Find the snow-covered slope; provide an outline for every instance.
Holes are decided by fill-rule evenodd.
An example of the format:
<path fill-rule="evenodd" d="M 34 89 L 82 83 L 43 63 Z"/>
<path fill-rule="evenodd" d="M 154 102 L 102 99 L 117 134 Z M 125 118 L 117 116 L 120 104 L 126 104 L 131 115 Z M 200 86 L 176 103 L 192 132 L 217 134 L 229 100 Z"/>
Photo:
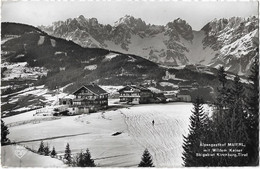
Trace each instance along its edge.
<path fill-rule="evenodd" d="M 99 24 L 95 18 L 95 25 L 91 24 L 92 19 L 87 19 L 82 16 L 73 19 L 69 19 L 64 22 L 60 21 L 55 23 L 51 26 L 47 27 L 41 26 L 40 28 L 48 32 L 52 35 L 74 41 L 84 47 L 99 47 L 130 54 L 138 55 L 156 62 L 164 64 L 179 65 L 187 64 L 189 62 L 183 53 L 188 49 L 180 43 L 180 37 L 190 41 L 193 37 L 191 28 L 185 21 L 178 18 L 172 22 L 170 22 L 165 26 L 151 25 L 146 23 L 139 18 L 137 19 L 131 16 L 127 15 L 118 20 L 113 26 Z"/>
<path fill-rule="evenodd" d="M 48 167 L 52 168 L 61 167 L 68 167 L 62 161 L 54 158 L 52 158 L 49 156 L 45 156 L 36 154 L 30 151 L 29 151 L 22 146 L 16 145 L 9 145 L 7 146 L 2 146 L 1 149 L 1 155 L 2 153 L 1 160 L 1 166 L 4 167 L 13 167 L 11 168 L 18 167 Z M 21 159 L 16 156 L 17 152 L 21 151 L 19 152 L 24 151 L 27 152 L 22 157 Z"/>
<path fill-rule="evenodd" d="M 21 125 L 18 127 L 10 127 L 10 134 L 9 138 L 36 150 L 42 140 L 51 147 L 54 146 L 59 156 L 63 155 L 66 144 L 69 143 L 73 155 L 89 147 L 92 156 L 96 164 L 100 167 L 136 167 L 140 161 L 144 149 L 147 148 L 153 157 L 153 162 L 156 167 L 181 167 L 182 163 L 182 153 L 183 135 L 187 135 L 192 106 L 192 103 L 172 103 L 168 104 L 159 104 L 142 105 L 110 111 L 100 112 L 86 115 L 63 117 L 59 119 L 50 121 L 45 121 L 35 124 L 29 123 Z M 9 124 L 9 118 L 15 118 L 16 116 L 4 118 L 4 121 Z M 123 132 L 115 137 L 111 135 L 117 132 Z M 209 106 L 205 106 L 205 111 L 210 112 Z M 153 127 L 151 121 L 155 119 L 155 124 Z M 16 121 L 22 120 L 17 116 Z M 32 131 L 39 131 L 32 134 Z"/>
<path fill-rule="evenodd" d="M 254 57 L 258 57 L 258 51 L 257 49 L 259 44 L 258 37 L 259 37 L 258 30 L 258 18 L 254 17 L 243 18 L 239 17 L 233 17 L 229 19 L 224 19 L 214 20 L 209 23 L 201 29 L 205 31 L 206 35 L 203 41 L 204 47 L 207 48 L 211 48 L 216 52 L 215 56 L 211 61 L 209 65 L 213 67 L 217 67 L 222 64 L 226 69 L 228 71 L 242 75 L 247 73 L 251 66 L 252 61 Z"/>
<path fill-rule="evenodd" d="M 211 48 L 205 48 L 203 44 L 203 40 L 206 36 L 204 31 L 193 31 L 193 35 L 194 35 L 193 41 L 190 42 L 183 39 L 182 38 L 182 42 L 188 49 L 188 51 L 184 53 L 188 59 L 190 64 L 202 64 L 206 65 L 209 64 L 212 59 L 215 55 L 216 51 L 215 51 Z"/>

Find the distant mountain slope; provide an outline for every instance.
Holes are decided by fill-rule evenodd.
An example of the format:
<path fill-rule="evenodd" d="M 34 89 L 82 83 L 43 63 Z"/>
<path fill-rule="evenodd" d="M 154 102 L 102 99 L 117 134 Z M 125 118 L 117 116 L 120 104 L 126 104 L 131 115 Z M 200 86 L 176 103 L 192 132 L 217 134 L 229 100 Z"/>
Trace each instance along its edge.
<path fill-rule="evenodd" d="M 256 54 L 255 49 L 258 45 L 258 18 L 254 17 L 245 18 L 235 17 L 228 19 L 216 19 L 208 23 L 199 31 L 193 31 L 190 25 L 185 21 L 179 18 L 164 25 L 155 25 L 147 24 L 139 18 L 127 15 L 121 18 L 112 25 L 106 25 L 100 24 L 96 18 L 88 19 L 81 15 L 77 18 L 55 22 L 50 26 L 42 26 L 38 28 L 46 31 L 51 35 L 73 41 L 78 44 L 84 47 L 93 47 L 104 48 L 130 54 L 141 56 L 155 62 L 165 65 L 177 65 L 198 64 L 209 65 L 216 68 L 220 65 L 224 65 L 228 71 L 241 74 L 247 74 L 251 63 L 252 58 Z"/>
<path fill-rule="evenodd" d="M 2 84 L 1 88 L 3 95 L 7 96 L 2 98 L 2 110 L 9 110 L 22 104 L 30 104 L 27 99 L 33 100 L 41 105 L 42 98 L 38 95 L 25 97 L 23 101 L 19 101 L 14 104 L 11 98 L 16 95 L 16 92 L 40 85 L 45 85 L 45 87 L 52 90 L 66 86 L 65 91 L 70 93 L 75 90 L 80 86 L 84 84 L 95 83 L 102 85 L 114 85 L 139 84 L 149 86 L 153 86 L 164 91 L 175 91 L 182 90 L 178 87 L 184 82 L 189 86 L 193 85 L 198 86 L 192 89 L 194 96 L 200 94 L 207 100 L 212 100 L 212 96 L 215 92 L 218 85 L 215 68 L 204 66 L 188 65 L 180 67 L 163 66 L 138 56 L 97 48 L 84 48 L 73 42 L 51 36 L 38 29 L 28 25 L 12 23 L 2 23 L 2 43 L 1 41 L 2 51 L 1 64 Z M 190 36 L 183 34 L 183 38 L 190 39 L 200 35 Z M 227 75 L 232 78 L 235 75 L 229 74 Z"/>
<path fill-rule="evenodd" d="M 102 49 L 91 49 L 89 48 L 85 49 L 71 41 L 67 41 L 59 38 L 52 37 L 41 31 L 33 27 L 21 24 L 9 23 L 2 23 L 2 43 L 1 45 L 3 53 L 2 56 L 2 60 L 13 62 L 28 62 L 30 66 L 43 66 L 47 68 L 52 70 L 59 69 L 59 66 L 67 69 L 73 67 L 80 67 L 83 60 L 88 60 L 95 57 L 105 55 L 109 53 L 109 51 Z"/>
<path fill-rule="evenodd" d="M 229 19 L 224 19 L 214 20 L 209 23 L 202 28 L 206 33 L 206 37 L 204 38 L 203 43 L 205 47 L 210 47 L 216 51 L 215 57 L 211 60 L 210 65 L 214 67 L 221 65 L 225 66 L 227 71 L 238 73 L 239 75 L 248 74 L 248 70 L 249 70 L 254 57 L 259 57 L 257 49 L 259 44 L 258 37 L 259 37 L 258 28 L 258 22 L 259 24 L 258 18 L 254 17 L 245 18 L 237 17 L 233 17 Z"/>
<path fill-rule="evenodd" d="M 116 22 L 114 26 L 108 25 L 103 25 L 98 23 L 96 18 L 87 19 L 82 15 L 77 18 L 72 19 L 68 19 L 65 21 L 59 21 L 52 24 L 54 25 L 47 27 L 41 26 L 41 30 L 46 30 L 49 34 L 69 40 L 71 40 L 85 47 L 97 47 L 138 55 L 153 61 L 160 63 L 164 63 L 172 65 L 184 64 L 188 63 L 188 60 L 182 52 L 188 50 L 183 45 L 172 40 L 179 40 L 180 36 L 187 40 L 191 40 L 193 37 L 191 27 L 184 21 L 180 19 L 168 23 L 167 27 L 147 24 L 139 18 L 139 20 L 131 16 L 127 15 Z M 159 53 L 161 57 L 157 57 Z"/>
<path fill-rule="evenodd" d="M 28 76 L 24 76 L 28 70 L 37 67 L 41 70 L 46 70 L 47 72 L 41 74 L 43 75 L 29 80 L 37 78 L 51 88 L 55 88 L 58 86 L 63 86 L 72 82 L 85 83 L 96 82 L 106 84 L 121 84 L 133 81 L 140 82 L 153 77 L 161 77 L 160 73 L 162 69 L 155 63 L 140 57 L 132 55 L 125 55 L 118 53 L 114 53 L 104 49 L 96 48 L 84 48 L 74 43 L 74 42 L 50 36 L 34 27 L 26 25 L 13 23 L 2 23 L 2 68 L 4 69 L 2 80 L 5 80 L 5 76 L 9 76 L 8 80 L 27 80 Z M 14 66 L 17 71 L 13 72 Z M 20 76 L 11 75 L 13 74 L 19 74 Z"/>

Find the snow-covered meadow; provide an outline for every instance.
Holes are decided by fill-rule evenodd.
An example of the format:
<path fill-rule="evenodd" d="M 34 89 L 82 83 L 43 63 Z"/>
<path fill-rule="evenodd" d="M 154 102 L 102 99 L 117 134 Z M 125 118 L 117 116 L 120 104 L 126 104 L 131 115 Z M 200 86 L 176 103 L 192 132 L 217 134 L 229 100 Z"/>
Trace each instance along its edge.
<path fill-rule="evenodd" d="M 29 151 L 25 150 L 25 153 L 20 159 L 18 155 L 17 157 L 17 153 L 16 151 L 22 148 L 24 149 L 26 149 L 21 146 L 13 145 L 11 145 L 7 146 L 2 146 L 1 149 L 2 158 L 1 159 L 1 165 L 4 167 L 52 167 L 50 168 L 57 167 L 66 167 L 66 165 L 60 160 L 46 156 L 39 155 Z"/>
<path fill-rule="evenodd" d="M 136 167 L 140 161 L 144 149 L 147 148 L 153 157 L 155 167 L 181 167 L 182 163 L 181 154 L 182 156 L 182 149 L 183 135 L 186 135 L 188 131 L 189 119 L 192 107 L 192 103 L 170 103 L 168 104 L 151 104 L 141 105 L 109 111 L 99 112 L 88 115 L 87 114 L 76 116 L 63 117 L 59 119 L 47 121 L 41 121 L 38 123 L 28 123 L 18 126 L 10 127 L 10 133 L 9 137 L 11 140 L 27 146 L 33 149 L 38 149 L 41 139 L 51 147 L 54 146 L 59 155 L 63 155 L 67 143 L 69 143 L 73 155 L 88 147 L 97 165 L 101 167 Z M 31 112 L 5 118 L 3 119 L 7 124 L 11 122 L 20 121 L 23 116 L 32 116 Z M 209 107 L 205 106 L 205 111 L 210 111 Z M 117 132 L 122 133 L 115 136 L 112 135 Z M 152 120 L 155 120 L 155 126 L 152 125 Z"/>

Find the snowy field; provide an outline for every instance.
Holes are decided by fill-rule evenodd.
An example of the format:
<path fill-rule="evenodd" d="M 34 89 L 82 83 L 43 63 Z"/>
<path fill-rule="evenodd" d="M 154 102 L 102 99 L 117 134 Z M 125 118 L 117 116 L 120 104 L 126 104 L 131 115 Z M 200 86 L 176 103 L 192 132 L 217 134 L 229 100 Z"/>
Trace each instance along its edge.
<path fill-rule="evenodd" d="M 113 111 L 100 112 L 86 115 L 63 117 L 60 119 L 48 121 L 43 121 L 35 124 L 29 123 L 18 126 L 10 127 L 10 133 L 9 137 L 11 140 L 27 146 L 33 149 L 38 149 L 41 139 L 51 147 L 54 146 L 59 155 L 63 155 L 66 144 L 69 143 L 73 155 L 88 147 L 97 165 L 101 167 L 136 167 L 140 161 L 144 149 L 147 147 L 153 157 L 155 167 L 181 167 L 182 163 L 181 155 L 182 151 L 183 135 L 186 135 L 188 131 L 189 119 L 192 107 L 192 103 L 170 103 L 168 104 L 162 104 L 138 105 L 128 108 L 124 108 Z M 11 122 L 20 121 L 22 114 L 20 115 L 5 118 L 4 120 L 7 124 Z M 122 132 L 120 135 L 112 136 L 115 132 Z M 210 111 L 209 107 L 205 106 L 205 111 Z M 152 125 L 152 120 L 155 120 L 155 126 Z M 23 114 L 28 117 L 30 112 Z"/>
<path fill-rule="evenodd" d="M 66 167 L 61 160 L 56 159 L 49 157 L 36 154 L 29 151 L 26 151 L 26 152 L 23 157 L 22 155 L 21 161 L 15 154 L 16 154 L 17 147 L 13 145 L 8 145 L 10 146 L 5 146 L 1 147 L 2 156 L 1 159 L 1 163 L 4 168 L 4 166 L 13 167 Z"/>

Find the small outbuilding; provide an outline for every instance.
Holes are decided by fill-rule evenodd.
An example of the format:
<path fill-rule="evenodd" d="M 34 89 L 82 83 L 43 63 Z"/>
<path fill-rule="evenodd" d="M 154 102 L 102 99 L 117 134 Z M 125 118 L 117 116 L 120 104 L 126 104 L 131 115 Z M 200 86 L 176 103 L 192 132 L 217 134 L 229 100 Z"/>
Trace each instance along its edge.
<path fill-rule="evenodd" d="M 187 102 L 191 102 L 191 96 L 189 91 L 187 90 L 181 90 L 177 95 L 178 100 L 180 101 Z"/>

